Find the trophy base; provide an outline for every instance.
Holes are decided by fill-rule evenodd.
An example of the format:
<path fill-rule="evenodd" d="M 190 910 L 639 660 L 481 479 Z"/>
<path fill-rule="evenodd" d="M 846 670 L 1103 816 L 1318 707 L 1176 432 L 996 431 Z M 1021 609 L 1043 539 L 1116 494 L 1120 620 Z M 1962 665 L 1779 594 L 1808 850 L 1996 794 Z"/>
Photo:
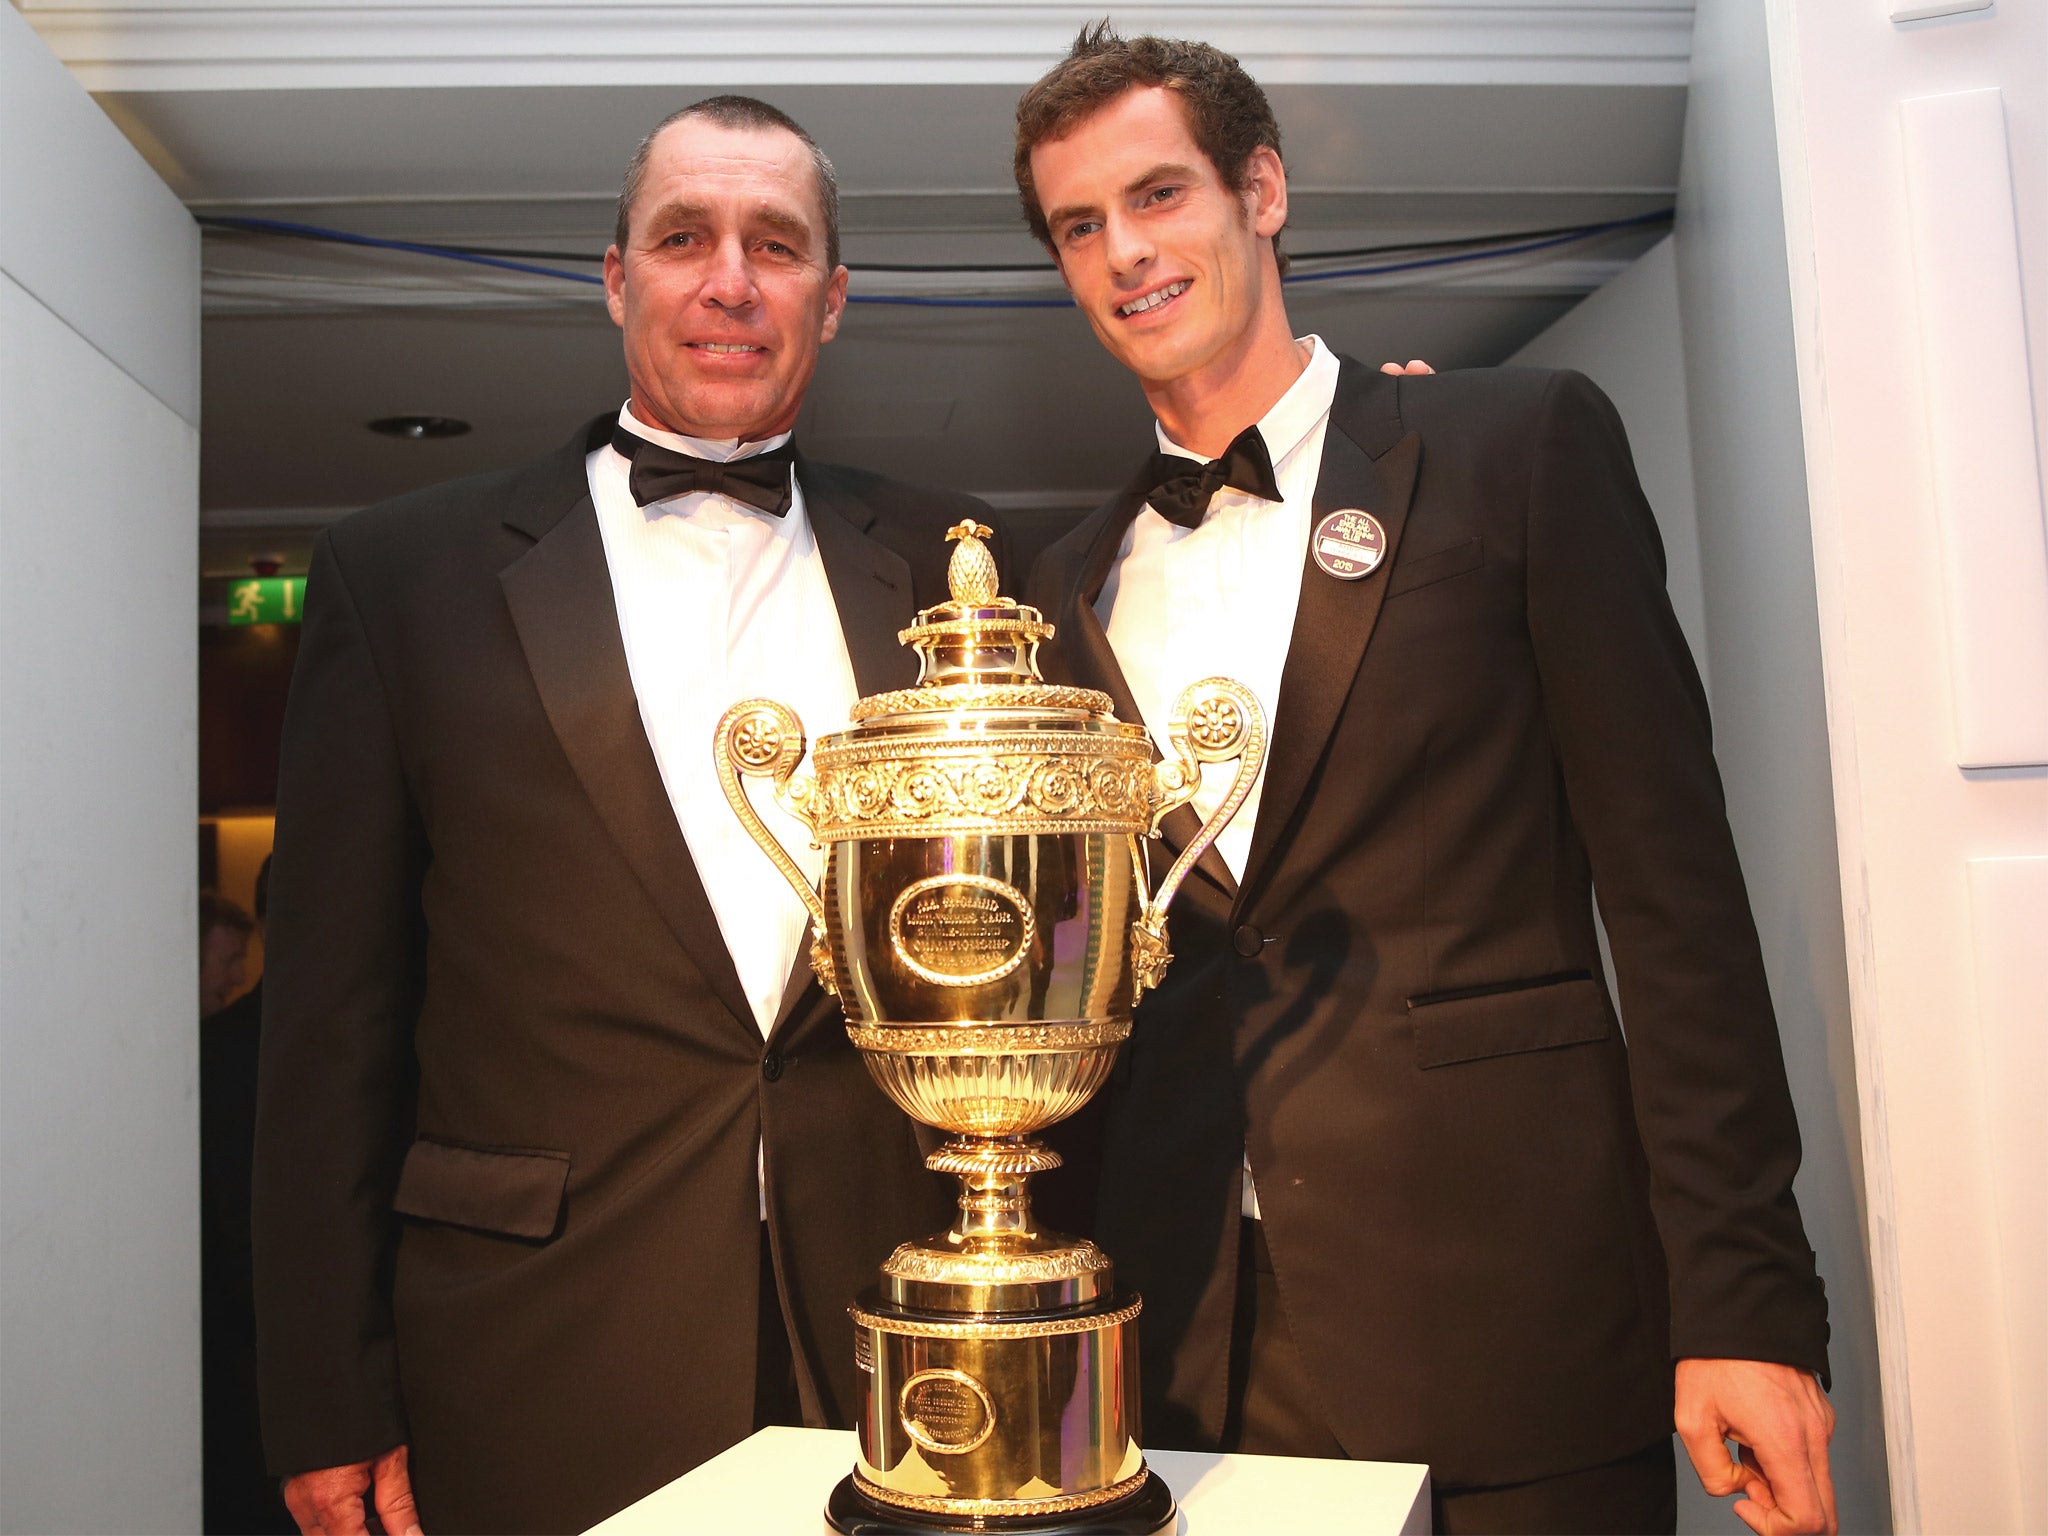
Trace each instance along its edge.
<path fill-rule="evenodd" d="M 1140 1490 L 1111 1504 L 1046 1516 L 927 1516 L 876 1502 L 861 1492 L 850 1474 L 834 1488 L 825 1510 L 826 1529 L 841 1536 L 950 1536 L 955 1533 L 1013 1533 L 1017 1536 L 1160 1536 L 1175 1529 L 1178 1512 L 1171 1490 L 1156 1473 L 1148 1473 Z"/>

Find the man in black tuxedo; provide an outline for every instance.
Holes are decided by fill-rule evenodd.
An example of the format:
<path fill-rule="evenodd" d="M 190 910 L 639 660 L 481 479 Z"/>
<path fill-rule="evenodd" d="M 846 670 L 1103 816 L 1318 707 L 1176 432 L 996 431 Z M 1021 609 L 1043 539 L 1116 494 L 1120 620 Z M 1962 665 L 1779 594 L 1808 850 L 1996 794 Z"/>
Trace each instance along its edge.
<path fill-rule="evenodd" d="M 1147 1443 L 1428 1462 L 1439 1530 L 1671 1530 L 1674 1417 L 1703 1483 L 1759 1531 L 1832 1529 L 1824 1298 L 1791 1191 L 1799 1144 L 1760 957 L 1712 760 L 1705 698 L 1664 592 L 1662 550 L 1614 410 L 1583 376 L 1512 369 L 1389 379 L 1293 334 L 1281 299 L 1287 188 L 1270 106 L 1233 59 L 1203 45 L 1119 37 L 1094 28 L 1019 104 L 1016 170 L 1028 217 L 1104 346 L 1137 375 L 1158 420 L 1159 450 L 1131 486 L 1045 553 L 1031 588 L 1059 626 L 1052 668 L 1161 730 L 1171 698 L 1205 672 L 1238 676 L 1262 699 L 1274 731 L 1263 783 L 1187 884 L 1170 926 L 1177 959 L 1137 1026 L 1101 1106 L 1098 1234 L 1144 1297 Z M 1625 1043 L 1603 978 L 1591 894 L 1596 881 L 1628 1023 Z M 1222 799 L 1228 769 L 1211 768 L 1197 811 Z M 1184 809 L 1165 828 L 1183 846 L 1197 816 Z"/>
<path fill-rule="evenodd" d="M 804 393 L 846 300 L 829 163 L 797 125 L 762 103 L 726 96 L 684 110 L 651 134 L 629 171 L 605 281 L 624 338 L 631 400 L 540 461 L 422 492 L 345 520 L 317 540 L 284 743 L 266 982 L 254 1234 L 267 1454 L 305 1531 L 363 1531 L 370 1505 L 386 1530 L 581 1530 L 770 1422 L 845 1424 L 856 1396 L 844 1307 L 897 1238 L 944 1221 L 944 1193 L 922 1167 L 910 1122 L 875 1089 L 808 969 L 802 908 L 732 816 L 711 775 L 713 722 L 738 698 L 771 693 L 795 704 L 814 732 L 839 727 L 853 698 L 915 681 L 894 633 L 915 609 L 944 598 L 945 528 L 987 510 L 972 499 L 812 462 L 786 445 Z M 772 814 L 799 862 L 818 860 L 793 822 Z"/>

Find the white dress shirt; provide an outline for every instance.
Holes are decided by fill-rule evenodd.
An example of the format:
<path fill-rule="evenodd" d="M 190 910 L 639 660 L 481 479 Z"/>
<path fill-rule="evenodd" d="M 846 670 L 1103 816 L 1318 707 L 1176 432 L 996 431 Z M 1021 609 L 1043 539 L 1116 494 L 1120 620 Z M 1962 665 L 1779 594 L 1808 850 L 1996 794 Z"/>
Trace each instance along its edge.
<path fill-rule="evenodd" d="M 785 516 L 772 516 L 720 495 L 695 491 L 638 507 L 629 486 L 630 461 L 607 444 L 587 455 L 587 477 L 604 544 L 632 686 L 664 786 L 762 1036 L 771 1030 L 809 924 L 807 910 L 731 811 L 713 770 L 715 724 L 731 704 L 750 697 L 772 697 L 796 711 L 810 740 L 847 727 L 858 690 L 827 577 L 798 484 Z M 768 780 L 744 780 L 762 819 L 815 886 L 823 872 L 824 855 L 809 846 L 809 832 L 775 806 Z M 781 447 L 789 434 L 754 443 L 684 437 L 644 425 L 627 406 L 618 418 L 628 431 L 684 453 L 721 462 Z"/>
<path fill-rule="evenodd" d="M 1128 530 L 1095 604 L 1131 693 L 1162 752 L 1171 751 L 1165 731 L 1175 702 L 1188 685 L 1212 675 L 1234 678 L 1257 698 L 1271 727 L 1292 634 L 1312 521 L 1312 506 L 1339 369 L 1337 359 L 1317 336 L 1308 336 L 1311 361 L 1257 425 L 1273 462 L 1281 500 L 1275 503 L 1229 487 L 1218 490 L 1198 528 L 1182 528 L 1146 505 Z M 1236 878 L 1242 880 L 1261 805 L 1265 771 L 1214 846 Z M 1204 820 L 1221 804 L 1235 771 L 1235 763 L 1205 764 L 1193 807 Z M 1156 425 L 1159 450 L 1205 463 L 1207 457 L 1180 446 Z M 1242 1201 L 1245 1215 L 1259 1215 L 1248 1164 Z"/>

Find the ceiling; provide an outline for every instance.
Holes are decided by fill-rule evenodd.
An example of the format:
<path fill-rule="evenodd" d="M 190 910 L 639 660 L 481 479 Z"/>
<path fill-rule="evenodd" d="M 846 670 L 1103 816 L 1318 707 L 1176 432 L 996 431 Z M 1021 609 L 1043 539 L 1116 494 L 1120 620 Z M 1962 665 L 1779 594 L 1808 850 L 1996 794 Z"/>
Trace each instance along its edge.
<path fill-rule="evenodd" d="M 747 89 L 802 120 L 839 166 L 848 262 L 1037 262 L 1008 179 L 1010 121 L 1018 91 L 1056 58 L 1088 9 L 1033 1 L 1002 6 L 757 0 L 752 6 L 431 3 L 395 8 L 315 0 L 288 9 L 224 0 L 28 0 L 22 9 L 194 212 L 284 220 L 386 239 L 563 253 L 547 266 L 591 275 L 606 243 L 619 171 L 644 130 L 673 107 L 720 89 Z M 1676 183 L 1691 22 L 1686 0 L 1438 3 L 1185 6 L 1118 11 L 1122 28 L 1205 36 L 1232 50 L 1268 87 L 1283 129 L 1296 253 L 1621 220 L 1668 206 Z M 297 565 L 314 530 L 341 513 L 406 489 L 543 452 L 626 393 L 617 340 L 595 286 L 398 252 L 232 233 L 206 237 L 202 478 L 203 565 L 215 575 L 246 570 L 250 555 L 276 552 Z M 813 454 L 982 493 L 1009 509 L 1076 510 L 1124 477 L 1149 422 L 1139 394 L 1070 310 L 902 307 L 860 303 L 826 351 L 799 430 Z M 1498 362 L 1617 271 L 1661 232 L 1641 229 L 1513 258 L 1291 287 L 1294 322 L 1366 361 L 1422 356 L 1441 368 Z M 855 296 L 1057 296 L 1050 274 L 968 277 L 855 273 Z M 475 429 L 453 440 L 397 441 L 365 430 L 372 418 L 414 412 L 463 418 Z"/>

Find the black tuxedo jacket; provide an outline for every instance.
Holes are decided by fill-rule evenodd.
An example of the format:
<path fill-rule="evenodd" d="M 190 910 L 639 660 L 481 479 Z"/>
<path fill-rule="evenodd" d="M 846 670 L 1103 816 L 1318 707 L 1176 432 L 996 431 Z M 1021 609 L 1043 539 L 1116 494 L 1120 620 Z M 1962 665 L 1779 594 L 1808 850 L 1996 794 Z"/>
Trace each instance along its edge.
<path fill-rule="evenodd" d="M 1098 1235 L 1144 1301 L 1147 1443 L 1210 1447 L 1222 1428 L 1239 1225 L 1240 1149 L 1249 1151 L 1285 1312 L 1333 1432 L 1352 1456 L 1428 1462 L 1443 1485 L 1505 1484 L 1604 1462 L 1670 1433 L 1674 1357 L 1723 1355 L 1824 1366 L 1825 1304 L 1790 1188 L 1800 1151 L 1760 956 L 1711 753 L 1705 696 L 1664 592 L 1662 548 L 1612 405 L 1579 374 L 1496 369 L 1394 380 L 1344 361 L 1323 457 L 1314 512 L 1363 507 L 1385 526 L 1389 554 L 1373 575 L 1346 583 L 1307 563 L 1276 711 L 1263 800 L 1241 887 L 1211 850 L 1183 890 L 1168 923 L 1175 958 L 1162 990 L 1148 997 L 1101 1106 Z M 1143 493 L 1135 488 L 1100 510 L 1042 557 L 1031 590 L 1058 624 L 1048 670 L 1134 705 L 1092 606 Z M 1591 896 L 1596 881 L 1627 1018 L 1625 1043 L 1603 978 Z M 1168 843 L 1185 844 L 1195 820 L 1184 808 L 1166 826 Z"/>
<path fill-rule="evenodd" d="M 765 1046 L 665 792 L 632 688 L 583 458 L 610 433 L 605 418 L 546 460 L 419 493 L 347 519 L 317 540 L 285 733 L 270 922 L 254 1209 L 265 1441 L 278 1474 L 361 1460 L 407 1440 L 422 1522 L 431 1531 L 578 1531 L 744 1437 L 752 1427 L 758 1271 L 757 1138 L 763 1139 L 774 1270 L 809 1420 L 844 1425 L 856 1398 L 846 1305 L 897 1240 L 944 1224 L 944 1192 L 922 1166 L 910 1122 L 874 1087 L 802 957 Z M 862 693 L 911 685 L 916 664 L 894 637 L 916 608 L 945 598 L 946 526 L 987 511 L 978 501 L 799 459 L 797 471 Z"/>

